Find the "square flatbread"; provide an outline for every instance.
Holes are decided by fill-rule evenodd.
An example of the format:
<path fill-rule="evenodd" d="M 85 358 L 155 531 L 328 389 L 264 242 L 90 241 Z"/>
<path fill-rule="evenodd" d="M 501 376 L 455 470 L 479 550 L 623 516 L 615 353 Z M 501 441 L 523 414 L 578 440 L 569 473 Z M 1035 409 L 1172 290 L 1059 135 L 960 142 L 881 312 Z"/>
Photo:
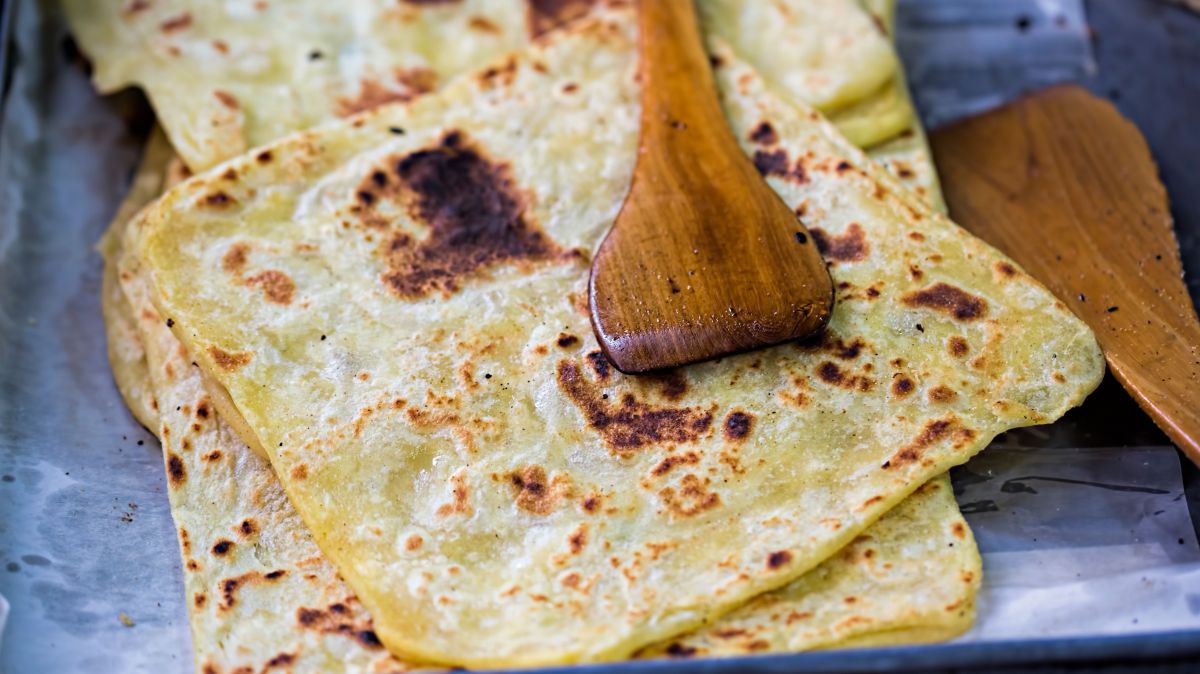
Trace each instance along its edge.
<path fill-rule="evenodd" d="M 585 295 L 588 256 L 620 207 L 632 169 L 638 117 L 631 22 L 613 19 L 582 23 L 433 95 L 285 139 L 180 185 L 137 219 L 133 249 L 149 277 L 151 299 L 230 408 L 222 411 L 248 443 L 263 449 L 314 538 L 374 618 L 374 632 L 392 651 L 413 659 L 471 666 L 524 665 L 622 658 L 642 647 L 687 632 L 814 568 L 924 483 L 971 456 L 1001 430 L 1055 419 L 1096 387 L 1104 363 L 1091 331 L 1015 264 L 934 212 L 838 135 L 820 116 L 781 99 L 729 51 L 718 54 L 717 77 L 731 124 L 764 175 L 806 223 L 830 263 L 840 300 L 824 339 L 681 369 L 657 379 L 622 377 L 600 359 L 580 301 Z"/>
<path fill-rule="evenodd" d="M 593 12 L 630 4 L 625 0 L 351 0 L 335 3 L 317 0 L 63 0 L 76 41 L 94 64 L 94 82 L 103 93 L 137 85 L 145 90 L 177 152 L 193 170 L 200 170 L 291 133 L 387 102 L 407 100 L 434 89 L 448 79 L 525 45 L 532 39 Z M 856 0 L 775 0 L 768 2 L 703 0 L 700 6 L 715 32 L 745 49 L 745 55 L 800 100 L 824 109 L 850 105 L 880 89 L 899 67 L 891 46 Z M 859 115 L 854 121 L 856 135 L 872 128 Z M 890 121 L 904 111 L 891 105 Z M 872 104 L 880 110 L 894 99 Z"/>
<path fill-rule="evenodd" d="M 147 298 L 137 262 L 122 249 L 130 216 L 150 202 L 172 178 L 162 177 L 171 149 L 160 132 L 152 136 L 133 187 L 105 240 L 105 315 L 113 370 L 129 405 L 156 434 L 160 434 L 159 399 L 165 411 L 161 421 L 177 431 L 163 437 L 164 454 L 178 458 L 166 467 L 179 485 L 169 493 L 185 564 L 185 593 L 192 629 L 197 671 L 218 673 L 286 664 L 294 672 L 346 672 L 399 671 L 409 667 L 385 653 L 373 632 L 371 618 L 315 545 L 309 532 L 286 498 L 267 461 L 255 454 L 219 419 L 198 370 Z M 641 656 L 687 657 L 827 648 L 856 644 L 916 643 L 953 637 L 971 626 L 981 571 L 978 552 L 943 475 L 924 486 L 860 535 L 847 548 L 782 589 L 761 596 L 698 633 L 650 648 Z"/>

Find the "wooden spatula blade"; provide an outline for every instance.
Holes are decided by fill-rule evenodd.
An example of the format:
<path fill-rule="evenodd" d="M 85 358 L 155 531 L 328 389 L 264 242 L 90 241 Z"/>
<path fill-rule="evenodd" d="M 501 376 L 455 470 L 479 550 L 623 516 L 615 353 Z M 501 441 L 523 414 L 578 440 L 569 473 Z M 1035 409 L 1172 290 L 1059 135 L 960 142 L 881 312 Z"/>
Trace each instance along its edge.
<path fill-rule="evenodd" d="M 708 58 L 703 49 L 692 0 L 640 0 L 639 5 L 639 53 L 643 103 L 638 158 L 630 190 L 615 224 L 595 254 L 589 288 L 591 319 L 598 341 L 610 361 L 623 372 L 639 373 L 691 363 L 805 337 L 822 329 L 832 312 L 833 288 L 829 274 L 812 238 L 796 216 L 764 180 L 735 139 L 720 106 Z"/>
<path fill-rule="evenodd" d="M 1165 191 L 1143 136 L 1109 103 L 1074 85 L 1047 89 L 992 112 L 945 127 L 932 134 L 931 142 L 953 219 L 1016 260 L 1060 298 L 1095 331 L 1114 375 L 1152 418 L 1191 459 L 1200 465 L 1200 325 L 1182 278 L 1182 267 Z"/>

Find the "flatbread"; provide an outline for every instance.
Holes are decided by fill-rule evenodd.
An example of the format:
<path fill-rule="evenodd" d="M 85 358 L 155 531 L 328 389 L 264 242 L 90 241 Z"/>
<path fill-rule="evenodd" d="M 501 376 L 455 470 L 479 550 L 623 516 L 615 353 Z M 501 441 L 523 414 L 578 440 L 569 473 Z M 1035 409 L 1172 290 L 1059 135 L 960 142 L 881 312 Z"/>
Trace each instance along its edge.
<path fill-rule="evenodd" d="M 783 588 L 759 596 L 698 632 L 648 648 L 642 656 L 690 657 L 926 643 L 946 640 L 965 632 L 974 623 L 975 598 L 981 579 L 981 561 L 973 537 L 955 502 L 947 475 L 925 484 L 836 555 Z M 831 120 L 848 140 L 867 149 L 868 156 L 939 212 L 946 213 L 939 182 L 923 130 L 912 109 L 901 70 L 885 87 L 903 97 L 908 117 L 905 127 L 895 131 L 877 125 L 855 137 L 852 129 L 856 119 L 868 124 L 870 99 L 833 114 Z M 865 2 L 889 36 L 894 22 L 894 3 L 889 0 Z M 892 139 L 875 143 L 879 137 Z"/>
<path fill-rule="evenodd" d="M 447 3 L 413 3 L 377 0 L 331 3 L 314 0 L 212 2 L 208 0 L 63 0 L 76 41 L 93 62 L 95 85 L 104 93 L 136 84 L 146 91 L 176 150 L 191 169 L 201 169 L 291 132 L 388 101 L 403 100 L 433 89 L 441 76 L 490 59 L 525 43 L 525 18 L 512 1 L 464 0 Z"/>
<path fill-rule="evenodd" d="M 948 476 L 943 475 L 924 485 L 830 559 L 782 589 L 755 597 L 747 604 L 722 617 L 716 624 L 650 649 L 645 655 L 690 656 L 721 656 L 771 652 L 785 652 L 854 646 L 928 643 L 948 639 L 965 632 L 974 621 L 974 599 L 981 580 L 981 560 L 972 535 L 956 504 Z"/>
<path fill-rule="evenodd" d="M 846 580 L 855 576 L 840 571 L 843 558 L 853 561 L 853 555 L 843 553 L 780 591 L 766 596 L 782 595 L 773 603 L 777 612 L 786 611 L 786 624 L 774 626 L 789 638 L 780 646 L 789 651 L 836 645 L 909 643 L 950 637 L 969 626 L 974 586 L 959 590 L 965 595 L 944 605 L 961 607 L 952 613 L 959 625 L 942 625 L 946 615 L 943 607 L 910 606 L 906 617 L 910 624 L 906 629 L 872 614 L 880 607 L 895 606 L 910 593 L 900 589 L 889 599 L 884 587 L 878 586 L 863 594 L 870 595 L 875 603 L 869 607 L 860 605 L 852 620 L 834 621 L 826 614 L 800 622 L 796 617 L 810 612 L 796 609 L 796 605 L 811 606 L 813 598 L 796 597 L 796 588 L 810 586 L 813 576 L 830 579 L 834 587 L 848 587 Z M 307 631 L 302 625 L 293 625 L 291 630 L 273 630 L 267 634 L 239 622 L 235 612 L 223 612 L 224 620 L 215 620 L 200 608 L 194 608 L 196 629 L 193 640 L 197 645 L 197 667 L 237 668 L 254 662 L 254 670 L 272 661 L 282 664 L 285 660 L 300 671 L 315 664 L 322 671 L 342 671 L 330 667 L 328 659 L 319 655 L 321 649 L 304 648 Z M 142 346 L 134 331 L 134 319 L 116 280 L 115 254 L 120 252 L 119 237 L 106 237 L 102 248 L 106 258 L 104 305 L 114 372 L 131 407 L 140 421 L 158 434 L 156 402 L 150 385 Z M 214 451 L 232 455 L 236 463 L 243 464 L 236 482 L 246 485 L 238 490 L 244 493 L 255 492 L 259 484 L 276 482 L 268 467 L 250 457 L 239 456 L 248 449 L 218 426 L 206 425 L 203 431 L 187 430 L 183 433 L 196 446 L 216 446 Z M 114 221 L 121 222 L 156 195 L 162 181 L 162 171 L 155 167 L 163 163 L 170 147 L 157 131 L 149 144 L 134 187 Z M 909 549 L 902 539 L 891 548 L 886 544 L 901 532 L 927 540 L 912 527 L 891 527 L 893 521 L 908 524 L 889 513 L 860 540 L 884 541 L 876 558 L 876 570 L 899 568 L 889 552 Z M 290 555 L 281 552 L 284 567 L 311 557 L 311 540 L 306 531 L 301 535 L 278 535 L 273 529 L 278 528 L 286 532 L 295 521 L 294 511 L 280 517 L 272 512 L 263 520 L 263 536 L 276 540 L 297 540 Z M 256 603 L 275 615 L 292 615 L 305 609 L 306 593 L 297 594 L 284 585 L 257 588 Z M 214 529 L 210 521 L 225 521 L 217 530 L 237 529 L 242 520 L 236 518 L 237 513 L 192 511 L 186 517 L 182 508 L 177 516 L 185 525 L 181 531 Z M 188 584 L 199 589 L 193 597 L 219 591 L 222 569 L 221 564 L 202 570 L 188 569 L 194 575 Z M 735 631 L 741 633 L 741 628 L 728 629 L 712 628 L 725 637 L 721 642 L 727 652 L 737 652 L 737 645 L 748 645 L 751 651 L 768 641 L 760 638 L 729 641 Z M 340 645 L 348 654 L 336 660 L 352 672 L 363 659 L 355 651 L 372 648 L 357 641 Z M 914 495 L 893 512 L 920 511 L 928 521 L 934 514 L 928 499 Z M 331 578 L 325 596 L 346 595 L 331 605 L 355 607 L 356 600 L 341 583 Z M 186 377 L 175 380 L 163 374 L 167 386 L 179 380 L 185 407 L 195 407 L 185 401 L 190 388 Z M 695 655 L 694 648 L 671 644 L 670 648 L 675 655 Z M 173 185 L 184 177 L 176 160 L 171 168 L 175 174 L 165 182 Z M 951 578 L 946 574 L 932 574 L 921 582 L 934 583 Z M 185 470 L 196 473 L 196 461 L 184 453 Z M 164 339 L 165 328 L 155 323 L 147 329 Z M 363 614 L 347 618 L 341 625 L 369 620 Z M 850 628 L 836 641 L 830 641 L 830 635 L 846 627 Z M 921 508 L 905 506 L 918 500 L 923 504 Z M 254 633 L 252 642 L 238 636 Z M 971 547 L 961 543 L 959 550 L 965 553 Z M 217 649 L 212 646 L 221 643 L 232 647 Z M 932 175 L 922 173 L 919 178 L 928 181 Z M 911 178 L 901 164 L 901 176 Z M 277 528 L 273 523 L 277 518 L 285 524 Z M 946 529 L 944 521 L 942 526 L 928 529 L 935 531 Z M 739 609 L 730 620 L 747 612 Z M 919 494 L 937 486 L 928 484 Z M 247 649 L 246 643 L 254 643 L 258 648 Z M 799 625 L 816 623 L 819 628 Z M 945 556 L 948 550 L 933 551 Z M 759 624 L 756 634 L 766 629 Z M 657 649 L 660 653 L 668 648 L 664 645 Z M 979 575 L 968 571 L 965 576 Z"/>
<path fill-rule="evenodd" d="M 870 14 L 872 19 L 883 33 L 894 38 L 896 4 L 896 0 L 860 0 L 862 8 Z"/>
<path fill-rule="evenodd" d="M 173 154 L 164 136 L 156 129 L 146 146 L 140 165 L 126 197 L 119 206 L 110 226 L 96 247 L 104 260 L 101 294 L 101 308 L 106 327 L 107 353 L 117 388 L 136 420 L 151 430 L 158 428 L 158 405 L 149 379 L 145 352 L 139 336 L 133 311 L 120 285 L 118 262 L 122 250 L 121 231 L 137 212 L 160 195 L 164 188 L 164 168 Z"/>
<path fill-rule="evenodd" d="M 590 251 L 616 215 L 631 176 L 638 120 L 631 21 L 578 24 L 533 49 L 405 107 L 390 107 L 286 139 L 181 185 L 138 220 L 136 251 L 151 276 L 153 300 L 202 369 L 227 392 L 316 539 L 374 618 L 378 638 L 403 657 L 470 666 L 525 665 L 623 658 L 642 646 L 686 632 L 817 566 L 920 485 L 970 457 L 1001 430 L 1054 420 L 1098 385 L 1104 365 L 1092 332 L 1015 264 L 933 212 L 845 141 L 821 117 L 785 104 L 729 52 L 718 54 L 717 76 L 733 129 L 781 197 L 796 210 L 830 260 L 840 299 L 825 339 L 691 367 L 657 379 L 621 377 L 600 359 L 582 307 Z"/>
<path fill-rule="evenodd" d="M 192 170 L 202 169 L 293 132 L 387 102 L 407 100 L 438 87 L 446 79 L 472 69 L 600 7 L 625 5 L 628 0 L 445 0 L 437 2 L 406 0 L 356 0 L 333 4 L 319 0 L 258 1 L 254 0 L 63 0 L 67 17 L 78 43 L 94 64 L 94 84 L 104 93 L 135 85 L 144 88 L 176 150 Z M 852 104 L 880 89 L 898 68 L 894 53 L 855 0 L 778 0 L 768 3 L 744 3 L 733 0 L 703 0 L 702 7 L 720 32 L 797 98 L 823 109 Z M 859 131 L 870 124 L 859 117 L 854 122 Z"/>
<path fill-rule="evenodd" d="M 124 392 L 132 410 L 139 405 L 152 417 L 138 420 L 160 435 L 155 385 L 173 413 L 163 450 L 178 458 L 174 471 L 189 478 L 169 494 L 185 561 L 185 583 L 197 671 L 260 671 L 273 661 L 296 672 L 353 672 L 404 668 L 404 664 L 383 654 L 370 635 L 371 619 L 319 550 L 280 487 L 268 462 L 255 455 L 220 419 L 200 375 L 147 298 L 137 262 L 125 254 L 122 243 L 129 217 L 157 197 L 160 186 L 178 184 L 184 177 L 175 158 L 168 164 L 169 144 L 158 129 L 150 139 L 132 188 L 104 240 L 105 276 L 112 279 L 115 296 L 106 285 L 103 296 L 109 343 L 125 345 L 111 363 Z M 884 516 L 844 550 L 784 588 L 755 599 L 694 637 L 653 647 L 641 657 L 758 652 L 766 642 L 770 651 L 913 643 L 951 638 L 971 626 L 980 574 L 978 553 L 967 529 L 956 528 L 961 521 L 944 476 L 934 480 Z M 263 577 L 280 570 L 303 571 L 286 581 L 254 583 L 233 593 L 224 610 L 209 597 L 225 597 L 226 580 Z M 246 563 L 244 550 L 270 542 L 270 562 Z M 125 283 L 143 315 L 139 322 L 118 281 L 118 265 L 126 267 Z M 243 621 L 247 612 L 276 616 L 269 630 L 258 620 Z M 143 334 L 154 364 L 147 366 Z M 215 553 L 223 541 L 234 543 L 221 554 Z M 198 426 L 193 425 L 201 407 L 207 410 Z M 769 604 L 773 609 L 764 615 L 756 607 Z M 156 383 L 150 383 L 148 367 L 154 367 Z"/>
<path fill-rule="evenodd" d="M 797 100 L 823 111 L 830 111 L 853 104 L 878 92 L 900 67 L 892 46 L 857 0 L 807 0 L 746 2 L 742 0 L 705 0 L 698 5 L 706 27 L 761 73 L 763 77 Z"/>
<path fill-rule="evenodd" d="M 925 132 L 914 110 L 910 126 L 884 142 L 878 142 L 870 145 L 867 151 L 870 157 L 938 211 L 945 214 L 947 210 Z M 883 31 L 894 39 L 895 13 L 896 9 L 895 0 L 863 0 L 864 7 L 869 11 Z M 895 74 L 892 85 L 894 89 L 904 96 L 910 110 L 914 109 L 908 91 L 904 72 L 901 67 Z M 844 132 L 845 124 L 838 127 Z"/>
<path fill-rule="evenodd" d="M 105 237 L 106 273 L 119 280 L 120 302 L 109 302 L 105 314 L 111 344 L 114 326 L 129 329 L 143 360 L 132 368 L 128 360 L 114 361 L 149 399 L 160 403 L 146 424 L 162 441 L 171 504 L 184 562 L 184 587 L 197 672 L 215 674 L 241 671 L 340 672 L 399 672 L 412 668 L 389 655 L 374 634 L 370 617 L 319 550 L 264 459 L 256 455 L 218 418 L 199 371 L 150 302 L 137 260 L 126 254 L 124 243 L 130 218 L 115 222 Z M 158 195 L 149 186 L 172 182 L 163 177 L 172 154 L 164 136 L 156 130 L 149 142 L 124 211 L 134 213 Z"/>
<path fill-rule="evenodd" d="M 848 106 L 829 112 L 828 117 L 846 139 L 860 147 L 868 148 L 893 138 L 916 124 L 916 115 L 901 77 L 897 74 L 868 97 Z"/>
<path fill-rule="evenodd" d="M 168 430 L 163 439 L 169 478 L 181 483 L 169 493 L 185 564 L 185 585 L 197 671 L 265 670 L 271 662 L 297 672 L 400 671 L 408 666 L 381 652 L 368 615 L 320 552 L 281 489 L 268 463 L 256 455 L 219 419 L 199 372 L 149 301 L 137 261 L 124 253 L 125 222 L 115 221 L 105 237 L 106 273 L 118 280 L 120 265 L 129 295 L 109 304 L 105 316 L 110 338 L 127 335 L 142 358 L 134 367 L 117 360 L 150 401 L 158 388 L 167 408 Z M 921 488 L 834 557 L 779 591 L 761 596 L 694 637 L 654 647 L 641 656 L 686 656 L 784 650 L 797 651 L 857 644 L 898 644 L 951 638 L 971 625 L 980 573 L 979 555 L 955 504 L 945 475 Z M 176 184 L 180 175 L 162 178 L 170 151 L 164 136 L 156 130 L 149 141 L 133 187 L 120 212 L 135 213 L 157 196 L 151 186 Z M 151 430 L 161 435 L 156 406 Z M 269 626 L 253 615 L 274 616 Z"/>
<path fill-rule="evenodd" d="M 873 147 L 868 152 L 870 157 L 906 185 L 906 187 L 940 213 L 945 214 L 947 210 L 937 173 L 923 128 L 917 124 L 893 139 Z"/>

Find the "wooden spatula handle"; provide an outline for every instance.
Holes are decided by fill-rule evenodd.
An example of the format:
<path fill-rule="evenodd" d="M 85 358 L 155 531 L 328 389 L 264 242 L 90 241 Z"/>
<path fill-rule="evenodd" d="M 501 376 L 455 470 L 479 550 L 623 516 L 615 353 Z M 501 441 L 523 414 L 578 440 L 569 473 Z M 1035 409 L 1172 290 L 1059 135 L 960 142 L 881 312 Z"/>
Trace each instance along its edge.
<path fill-rule="evenodd" d="M 643 146 L 669 148 L 681 142 L 691 142 L 685 134 L 673 133 L 683 125 L 692 124 L 708 129 L 725 129 L 727 123 L 720 105 L 709 59 L 705 52 L 693 0 L 641 0 L 638 4 L 641 48 L 640 76 L 644 84 L 652 84 L 654 89 L 644 90 L 641 133 Z M 725 132 L 712 138 L 728 149 L 730 160 L 740 160 L 742 153 L 731 133 Z"/>
<path fill-rule="evenodd" d="M 932 143 L 952 216 L 962 225 L 1013 257 L 1061 298 L 1094 329 L 1114 375 L 1161 428 L 1195 462 L 1200 464 L 1200 324 L 1181 276 L 1183 272 L 1164 187 L 1143 136 L 1111 104 L 1074 85 L 1049 89 L 993 112 L 946 127 L 933 134 Z"/>

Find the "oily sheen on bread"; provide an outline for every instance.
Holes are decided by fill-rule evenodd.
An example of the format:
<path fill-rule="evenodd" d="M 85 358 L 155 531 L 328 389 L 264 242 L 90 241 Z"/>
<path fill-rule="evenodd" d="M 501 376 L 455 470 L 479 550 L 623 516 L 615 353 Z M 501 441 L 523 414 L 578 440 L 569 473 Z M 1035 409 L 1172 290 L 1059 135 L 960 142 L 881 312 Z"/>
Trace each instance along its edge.
<path fill-rule="evenodd" d="M 825 339 L 679 370 L 658 379 L 622 377 L 598 357 L 582 305 L 588 255 L 618 210 L 632 169 L 637 131 L 637 94 L 630 22 L 598 21 L 580 25 L 434 95 L 287 138 L 179 186 L 137 220 L 134 250 L 149 275 L 152 299 L 199 365 L 227 394 L 320 546 L 373 616 L 378 638 L 402 657 L 470 666 L 539 664 L 625 657 L 642 646 L 686 632 L 817 566 L 922 484 L 972 455 L 1003 429 L 1053 420 L 1096 386 L 1104 367 L 1093 335 L 1042 287 L 1005 258 L 934 212 L 838 135 L 821 117 L 778 98 L 730 52 L 718 54 L 717 74 L 731 125 L 772 185 L 809 225 L 839 286 L 838 306 Z"/>

